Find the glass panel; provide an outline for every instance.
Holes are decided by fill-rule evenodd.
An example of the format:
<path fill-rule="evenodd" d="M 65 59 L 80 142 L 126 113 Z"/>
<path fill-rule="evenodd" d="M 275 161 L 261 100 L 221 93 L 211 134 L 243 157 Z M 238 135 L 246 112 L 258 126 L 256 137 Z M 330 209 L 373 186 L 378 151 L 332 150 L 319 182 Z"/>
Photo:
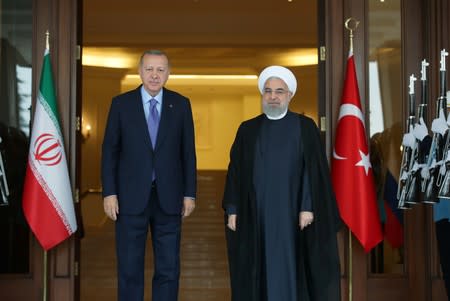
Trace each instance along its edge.
<path fill-rule="evenodd" d="M 370 131 L 371 159 L 376 182 L 377 196 L 385 235 L 385 239 L 371 254 L 371 265 L 370 269 L 372 273 L 403 273 L 404 269 L 403 234 L 403 212 L 397 208 L 397 183 L 401 160 L 401 153 L 400 148 L 403 128 L 402 121 L 401 77 L 401 0 L 368 0 L 369 6 L 369 90 L 370 112 Z"/>
<path fill-rule="evenodd" d="M 28 152 L 28 145 L 30 126 L 30 114 L 32 89 L 31 78 L 32 38 L 32 0 L 10 0 L 4 1 L 0 0 L 0 114 L 0 273 L 29 273 L 29 242 L 30 232 L 22 212 L 21 200 L 26 163 Z"/>

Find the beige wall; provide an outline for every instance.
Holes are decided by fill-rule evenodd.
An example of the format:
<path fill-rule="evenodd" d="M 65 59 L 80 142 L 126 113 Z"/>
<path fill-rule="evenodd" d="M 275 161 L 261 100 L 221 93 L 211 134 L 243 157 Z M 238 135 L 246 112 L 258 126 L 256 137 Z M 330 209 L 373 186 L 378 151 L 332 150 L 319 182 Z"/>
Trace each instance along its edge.
<path fill-rule="evenodd" d="M 199 170 L 226 170 L 228 165 L 230 148 L 235 137 L 237 129 L 242 121 L 252 118 L 261 113 L 260 96 L 255 79 L 241 81 L 235 80 L 226 80 L 207 82 L 201 81 L 189 82 L 169 79 L 167 88 L 175 90 L 190 98 L 194 119 L 196 139 L 197 165 Z M 85 138 L 82 145 L 81 184 L 81 192 L 101 187 L 100 175 L 101 147 L 107 115 L 112 97 L 122 92 L 136 88 L 139 84 L 139 79 L 125 80 L 125 69 L 115 69 L 95 67 L 83 67 L 83 90 L 82 125 Z M 298 90 L 291 104 L 291 110 L 305 114 L 317 120 L 317 101 L 316 66 L 309 67 L 299 67 L 293 70 L 298 79 Z M 92 128 L 88 137 L 85 129 L 88 123 Z"/>
<path fill-rule="evenodd" d="M 235 137 L 238 127 L 242 121 L 260 114 L 259 97 L 254 95 L 246 95 L 238 94 L 232 95 L 194 94 L 191 96 L 196 136 L 196 146 L 198 162 L 198 169 L 203 170 L 222 170 L 227 168 L 229 159 L 229 151 Z"/>
<path fill-rule="evenodd" d="M 101 187 L 100 174 L 101 148 L 104 134 L 104 130 L 109 107 L 112 97 L 120 93 L 121 89 L 120 83 L 125 73 L 123 69 L 118 69 L 91 67 L 83 67 L 82 91 L 83 95 L 82 106 L 82 130 L 83 138 L 81 150 L 81 193 L 85 192 L 89 189 L 97 189 Z M 87 124 L 91 126 L 91 132 L 87 133 L 86 128 Z"/>
<path fill-rule="evenodd" d="M 260 98 L 257 88 L 257 81 L 254 79 L 240 84 L 236 81 L 204 82 L 197 81 L 188 83 L 175 80 L 169 80 L 166 88 L 174 90 L 188 97 L 191 103 L 195 129 L 196 150 L 197 158 L 197 168 L 200 170 L 227 170 L 229 159 L 229 152 L 239 126 L 242 121 L 256 116 L 261 113 Z M 139 83 L 138 79 L 131 81 L 123 81 L 122 86 L 123 91 L 135 88 Z"/>

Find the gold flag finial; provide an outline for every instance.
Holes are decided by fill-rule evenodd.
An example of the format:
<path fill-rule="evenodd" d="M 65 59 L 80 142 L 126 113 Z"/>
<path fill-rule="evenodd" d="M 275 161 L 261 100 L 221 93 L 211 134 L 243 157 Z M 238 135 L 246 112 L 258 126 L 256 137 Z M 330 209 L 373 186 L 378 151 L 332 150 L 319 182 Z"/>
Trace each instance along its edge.
<path fill-rule="evenodd" d="M 49 31 L 47 30 L 45 34 L 46 38 L 46 49 L 49 51 L 50 50 L 49 47 L 50 49 L 49 44 Z"/>
<path fill-rule="evenodd" d="M 349 17 L 351 18 L 346 19 L 345 24 L 345 28 L 350 31 L 350 37 L 349 35 L 350 41 L 350 51 L 353 52 L 353 30 L 354 32 L 357 28 L 360 22 L 354 18 L 353 17 Z"/>

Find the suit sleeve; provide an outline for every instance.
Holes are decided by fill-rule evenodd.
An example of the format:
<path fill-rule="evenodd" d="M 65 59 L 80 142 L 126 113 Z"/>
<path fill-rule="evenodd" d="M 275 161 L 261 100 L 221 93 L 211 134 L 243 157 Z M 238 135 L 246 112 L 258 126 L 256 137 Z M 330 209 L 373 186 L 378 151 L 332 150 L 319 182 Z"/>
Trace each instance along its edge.
<path fill-rule="evenodd" d="M 111 195 L 117 195 L 117 173 L 121 139 L 120 134 L 120 118 L 118 104 L 117 100 L 113 99 L 108 116 L 102 147 L 102 156 L 101 169 L 103 197 Z"/>
<path fill-rule="evenodd" d="M 195 141 L 194 127 L 191 106 L 189 101 L 187 98 L 187 105 L 184 114 L 182 142 L 182 147 L 184 182 L 184 196 L 196 198 L 196 164 Z"/>

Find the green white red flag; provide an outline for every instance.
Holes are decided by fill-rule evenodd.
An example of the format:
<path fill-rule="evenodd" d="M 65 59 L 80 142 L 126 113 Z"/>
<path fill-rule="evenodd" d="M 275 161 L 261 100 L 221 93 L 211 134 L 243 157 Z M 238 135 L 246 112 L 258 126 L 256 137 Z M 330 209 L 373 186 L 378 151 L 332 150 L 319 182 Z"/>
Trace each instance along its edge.
<path fill-rule="evenodd" d="M 73 200 L 62 134 L 59 121 L 49 50 L 45 50 L 39 89 L 31 134 L 28 162 L 25 179 L 22 204 L 24 213 L 29 225 L 42 247 L 47 251 L 66 239 L 77 229 Z"/>

